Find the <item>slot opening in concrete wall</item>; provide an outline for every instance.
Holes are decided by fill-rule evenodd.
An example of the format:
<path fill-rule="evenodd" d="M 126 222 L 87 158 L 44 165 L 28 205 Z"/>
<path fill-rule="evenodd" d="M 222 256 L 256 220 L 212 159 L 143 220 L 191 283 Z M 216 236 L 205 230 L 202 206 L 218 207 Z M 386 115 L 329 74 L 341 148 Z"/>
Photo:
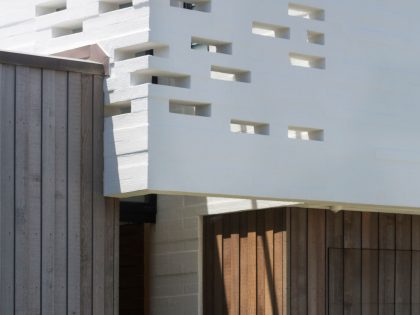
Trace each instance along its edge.
<path fill-rule="evenodd" d="M 251 75 L 250 71 L 238 69 L 224 67 L 212 65 L 211 67 L 210 76 L 212 79 L 228 81 L 244 82 L 247 83 L 251 82 Z"/>
<path fill-rule="evenodd" d="M 322 21 L 325 20 L 325 11 L 322 9 L 298 4 L 290 3 L 289 2 L 288 11 L 288 15 L 291 16 L 305 18 L 305 19 L 318 20 Z"/>
<path fill-rule="evenodd" d="M 270 24 L 258 22 L 253 22 L 252 25 L 252 33 L 257 35 L 269 37 L 288 39 L 290 39 L 290 28 L 288 27 Z"/>
<path fill-rule="evenodd" d="M 312 31 L 307 31 L 307 42 L 310 43 L 314 44 L 323 45 L 325 44 L 325 37 L 324 33 Z"/>
<path fill-rule="evenodd" d="M 230 128 L 231 132 L 236 133 L 250 134 L 269 135 L 269 124 L 265 123 L 254 122 L 248 121 L 244 121 L 240 120 L 232 119 L 230 123 Z"/>
<path fill-rule="evenodd" d="M 58 1 L 50 1 L 50 2 L 38 5 L 35 6 L 35 10 L 36 16 L 41 16 L 61 11 L 65 10 L 67 7 L 66 1 L 60 1 L 62 0 Z"/>
<path fill-rule="evenodd" d="M 60 27 L 53 27 L 52 30 L 52 37 L 55 38 L 70 35 L 80 33 L 84 32 L 83 31 L 83 23 L 81 22 L 80 22 L 73 24 Z"/>
<path fill-rule="evenodd" d="M 132 1 L 122 0 L 124 1 L 111 2 L 105 1 L 101 1 L 99 4 L 99 11 L 100 13 L 104 13 L 118 10 L 134 6 Z"/>
<path fill-rule="evenodd" d="M 290 62 L 292 66 L 296 66 L 301 67 L 308 68 L 325 69 L 326 65 L 324 57 L 315 56 L 307 55 L 296 53 L 290 53 L 289 56 Z"/>
<path fill-rule="evenodd" d="M 117 104 L 107 105 L 104 108 L 104 113 L 105 117 L 118 116 L 116 115 L 126 114 L 131 112 L 131 102 L 129 101 L 125 101 L 127 102 L 122 102 Z"/>
<path fill-rule="evenodd" d="M 294 139 L 308 141 L 324 141 L 324 130 L 322 129 L 310 128 L 293 126 L 289 126 L 288 129 L 288 138 L 290 139 Z"/>
<path fill-rule="evenodd" d="M 219 41 L 215 40 L 198 37 L 192 37 L 191 40 L 191 49 L 196 50 L 201 50 L 213 53 L 215 53 L 232 54 L 232 44 L 228 42 Z"/>
<path fill-rule="evenodd" d="M 167 46 L 152 44 L 147 45 L 137 45 L 128 47 L 124 47 L 115 49 L 114 54 L 114 61 L 121 61 L 135 58 L 148 55 L 160 56 L 164 56 L 167 54 L 168 48 Z"/>
<path fill-rule="evenodd" d="M 169 112 L 171 113 L 187 115 L 207 117 L 210 117 L 211 113 L 211 106 L 209 103 L 205 103 L 188 101 L 174 100 L 170 100 L 169 105 Z"/>
<path fill-rule="evenodd" d="M 185 9 L 190 10 L 205 12 L 210 12 L 211 8 L 211 2 L 208 0 L 170 0 L 170 4 L 172 7 L 176 7 Z"/>
<path fill-rule="evenodd" d="M 134 86 L 145 84 L 150 84 L 163 85 L 184 88 L 190 88 L 190 76 L 182 74 L 170 73 L 163 72 L 159 71 L 150 71 L 144 72 L 141 71 L 137 72 L 131 72 L 131 85 Z"/>

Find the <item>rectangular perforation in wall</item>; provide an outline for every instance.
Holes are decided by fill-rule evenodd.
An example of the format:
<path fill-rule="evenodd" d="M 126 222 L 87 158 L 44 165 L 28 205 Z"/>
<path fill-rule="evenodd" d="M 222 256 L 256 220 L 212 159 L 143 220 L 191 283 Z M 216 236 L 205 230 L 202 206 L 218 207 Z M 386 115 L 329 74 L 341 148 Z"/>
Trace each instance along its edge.
<path fill-rule="evenodd" d="M 148 55 L 159 56 L 165 56 L 168 50 L 167 46 L 161 44 L 157 44 L 147 43 L 148 44 L 143 44 L 124 47 L 118 48 L 114 50 L 114 61 L 121 61 L 135 58 Z"/>
<path fill-rule="evenodd" d="M 67 7 L 66 1 L 65 0 L 63 1 L 49 2 L 42 4 L 37 5 L 35 6 L 35 10 L 36 16 L 41 16 L 65 10 Z"/>
<path fill-rule="evenodd" d="M 325 44 L 325 37 L 324 33 L 312 31 L 307 31 L 307 42 L 310 43 L 314 44 L 323 45 Z"/>
<path fill-rule="evenodd" d="M 310 128 L 303 127 L 289 126 L 288 129 L 288 138 L 291 139 L 301 140 L 308 141 L 324 141 L 324 130 L 322 129 Z"/>
<path fill-rule="evenodd" d="M 134 86 L 145 84 L 151 84 L 171 86 L 175 87 L 188 88 L 190 87 L 190 76 L 183 74 L 165 72 L 157 71 L 138 71 L 131 73 L 131 85 Z"/>
<path fill-rule="evenodd" d="M 180 0 L 170 0 L 170 5 L 173 7 L 182 8 L 188 10 L 198 11 L 205 12 L 210 12 L 211 10 L 211 1 L 207 0 L 184 0 L 186 1 Z"/>
<path fill-rule="evenodd" d="M 132 1 L 117 2 L 113 2 L 101 1 L 99 4 L 99 13 L 104 13 L 118 10 L 130 7 L 134 6 Z"/>
<path fill-rule="evenodd" d="M 325 20 L 325 11 L 322 9 L 293 3 L 289 3 L 288 10 L 288 14 L 289 16 L 300 17 L 306 19 L 317 20 L 321 21 Z"/>
<path fill-rule="evenodd" d="M 232 43 L 210 39 L 198 37 L 193 36 L 191 39 L 191 49 L 199 51 L 205 51 L 213 53 L 232 54 Z"/>
<path fill-rule="evenodd" d="M 211 115 L 211 106 L 209 103 L 205 103 L 188 101 L 175 100 L 171 100 L 169 103 L 169 112 L 171 113 L 187 115 L 195 116 L 210 117 Z"/>
<path fill-rule="evenodd" d="M 326 65 L 325 59 L 324 57 L 314 56 L 296 53 L 290 53 L 289 55 L 289 59 L 292 66 L 304 67 L 305 68 L 325 69 Z"/>
<path fill-rule="evenodd" d="M 290 29 L 289 27 L 277 25 L 258 22 L 253 22 L 252 25 L 252 33 L 257 35 L 276 38 L 290 39 Z"/>
<path fill-rule="evenodd" d="M 77 22 L 75 23 L 67 26 L 59 27 L 61 26 L 55 27 L 54 26 L 51 30 L 51 34 L 53 38 L 55 38 L 70 35 L 80 33 L 84 32 L 83 31 L 83 23 L 81 22 Z"/>
<path fill-rule="evenodd" d="M 212 65 L 211 67 L 210 76 L 212 79 L 228 81 L 234 81 L 239 82 L 250 83 L 251 81 L 251 75 L 250 71 L 238 69 L 229 68 L 225 67 Z"/>
<path fill-rule="evenodd" d="M 269 124 L 265 123 L 247 121 L 232 119 L 230 123 L 230 129 L 232 133 L 254 134 L 263 135 L 269 135 Z"/>

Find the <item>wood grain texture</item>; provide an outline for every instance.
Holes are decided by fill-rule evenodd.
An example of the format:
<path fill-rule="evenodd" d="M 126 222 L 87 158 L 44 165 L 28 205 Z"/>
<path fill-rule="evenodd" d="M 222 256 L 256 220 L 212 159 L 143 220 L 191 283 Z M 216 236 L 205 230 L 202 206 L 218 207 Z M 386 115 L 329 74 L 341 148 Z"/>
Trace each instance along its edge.
<path fill-rule="evenodd" d="M 205 217 L 204 241 L 214 239 L 218 248 L 203 254 L 214 263 L 209 277 L 204 273 L 204 287 L 210 286 L 217 297 L 204 297 L 206 314 L 328 314 L 333 315 L 356 314 L 380 315 L 385 314 L 415 314 L 419 308 L 420 276 L 420 220 L 417 216 L 345 211 L 337 213 L 319 209 L 288 208 L 262 210 L 236 214 L 220 215 Z"/>
<path fill-rule="evenodd" d="M 81 300 L 80 288 L 81 272 L 81 261 L 80 257 L 81 253 L 80 229 L 81 215 L 81 192 L 80 188 L 82 179 L 81 174 L 81 152 L 82 148 L 81 141 L 81 128 L 82 120 L 81 101 L 82 89 L 81 74 L 69 73 L 68 76 L 68 124 L 69 128 L 68 133 L 68 175 L 67 180 L 68 192 L 68 237 L 68 274 L 69 274 L 67 286 L 68 293 L 67 302 L 67 308 L 68 314 L 80 314 Z"/>
<path fill-rule="evenodd" d="M 42 79 L 43 84 L 42 95 L 42 211 L 43 218 L 42 227 L 42 314 L 66 313 L 67 285 L 66 281 L 67 269 L 67 183 L 66 179 L 67 173 L 67 73 L 43 70 Z"/>
<path fill-rule="evenodd" d="M 0 65 L 0 149 L 0 250 L 0 314 L 13 314 L 14 310 L 14 281 L 15 259 L 14 254 L 15 228 L 15 207 L 14 194 L 15 180 L 14 176 L 15 164 L 15 142 L 14 138 L 15 130 L 15 67 L 8 65 Z"/>
<path fill-rule="evenodd" d="M 117 252 L 118 232 L 118 203 L 112 200 L 113 206 L 106 209 L 102 191 L 103 153 L 103 108 L 102 77 L 89 74 L 80 74 L 44 69 L 0 64 L 0 297 L 0 314 L 113 314 L 119 310 L 115 305 L 118 300 Z M 93 274 L 93 265 L 98 267 Z"/>
<path fill-rule="evenodd" d="M 325 314 L 326 284 L 325 280 L 326 276 L 326 254 L 325 256 L 326 248 L 326 225 L 325 210 L 309 209 L 308 212 L 308 314 L 315 315 Z"/>
<path fill-rule="evenodd" d="M 42 80 L 41 70 L 18 66 L 16 70 L 16 150 L 15 224 L 16 238 L 15 259 L 16 263 L 15 276 L 15 313 L 24 313 L 37 314 L 41 313 L 41 250 L 41 220 L 42 216 L 41 207 L 41 103 Z"/>

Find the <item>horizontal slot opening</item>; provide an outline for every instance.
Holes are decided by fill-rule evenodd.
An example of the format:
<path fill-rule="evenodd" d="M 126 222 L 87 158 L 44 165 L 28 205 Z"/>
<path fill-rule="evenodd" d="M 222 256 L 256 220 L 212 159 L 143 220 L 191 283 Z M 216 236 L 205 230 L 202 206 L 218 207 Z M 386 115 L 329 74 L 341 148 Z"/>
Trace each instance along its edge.
<path fill-rule="evenodd" d="M 36 6 L 35 9 L 36 16 L 41 16 L 58 12 L 65 10 L 67 9 L 66 1 L 60 1 L 56 2 L 52 2 L 49 4 L 45 4 Z"/>
<path fill-rule="evenodd" d="M 141 73 L 133 72 L 131 75 L 131 85 L 134 86 L 145 84 L 151 84 L 171 86 L 175 87 L 188 88 L 190 87 L 190 77 L 185 75 L 172 75 L 156 73 L 156 74 L 145 73 Z"/>
<path fill-rule="evenodd" d="M 214 40 L 196 37 L 192 37 L 191 40 L 191 49 L 196 50 L 200 50 L 215 53 L 232 54 L 232 44 L 227 42 L 216 41 Z"/>
<path fill-rule="evenodd" d="M 307 42 L 310 43 L 314 44 L 323 45 L 325 44 L 325 36 L 323 33 L 311 31 L 307 31 Z"/>
<path fill-rule="evenodd" d="M 211 105 L 207 103 L 204 103 L 187 101 L 171 100 L 169 103 L 169 112 L 172 113 L 187 115 L 207 117 L 210 117 L 211 113 Z"/>
<path fill-rule="evenodd" d="M 210 12 L 211 8 L 211 2 L 208 0 L 188 0 L 184 1 L 176 0 L 171 0 L 170 3 L 171 6 L 185 9 L 190 10 L 205 12 Z"/>
<path fill-rule="evenodd" d="M 289 126 L 288 129 L 288 138 L 290 139 L 294 139 L 308 141 L 324 141 L 324 130 L 320 129 L 308 128 L 303 127 Z"/>
<path fill-rule="evenodd" d="M 121 61 L 135 58 L 148 55 L 163 56 L 167 53 L 168 48 L 165 46 L 161 46 L 153 45 L 149 45 L 141 47 L 137 46 L 127 47 L 116 49 L 115 48 L 114 55 L 114 61 Z"/>
<path fill-rule="evenodd" d="M 288 15 L 291 16 L 305 18 L 305 19 L 318 20 L 322 21 L 325 20 L 325 11 L 322 9 L 307 6 L 296 4 L 290 3 L 288 7 Z"/>
<path fill-rule="evenodd" d="M 116 3 L 106 2 L 108 1 L 103 1 L 99 3 L 99 11 L 100 13 L 104 13 L 118 10 L 130 7 L 134 6 L 132 1 L 124 1 Z"/>
<path fill-rule="evenodd" d="M 253 22 L 252 25 L 252 33 L 257 35 L 269 37 L 278 38 L 289 39 L 290 37 L 290 28 L 288 27 L 276 25 L 257 22 Z"/>
<path fill-rule="evenodd" d="M 290 62 L 292 66 L 296 66 L 301 67 L 308 68 L 325 69 L 326 65 L 324 57 L 313 56 L 300 54 L 296 53 L 290 53 L 289 56 Z"/>
<path fill-rule="evenodd" d="M 80 33 L 84 32 L 83 31 L 83 27 L 81 23 L 79 25 L 66 27 L 56 27 L 52 28 L 52 37 L 55 38 L 70 35 Z"/>
<path fill-rule="evenodd" d="M 116 105 L 106 105 L 104 108 L 104 113 L 105 117 L 118 116 L 116 115 L 126 114 L 131 112 L 131 102 L 126 102 Z"/>
<path fill-rule="evenodd" d="M 251 75 L 249 71 L 236 69 L 217 66 L 211 66 L 211 71 L 210 76 L 212 79 L 228 81 L 244 82 L 247 83 L 251 82 Z"/>
<path fill-rule="evenodd" d="M 231 120 L 230 124 L 230 128 L 231 132 L 236 133 L 250 134 L 269 135 L 269 124 L 263 123 L 254 122 L 237 120 Z"/>

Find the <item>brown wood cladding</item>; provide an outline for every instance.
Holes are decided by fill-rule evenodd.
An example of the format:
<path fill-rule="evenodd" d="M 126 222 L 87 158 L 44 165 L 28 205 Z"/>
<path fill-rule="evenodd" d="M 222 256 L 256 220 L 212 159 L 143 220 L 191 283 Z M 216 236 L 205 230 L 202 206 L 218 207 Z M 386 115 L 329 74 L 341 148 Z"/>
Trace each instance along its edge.
<path fill-rule="evenodd" d="M 322 209 L 280 208 L 204 217 L 204 285 L 203 290 L 204 314 L 235 314 L 346 315 L 354 314 L 373 315 L 391 314 L 396 315 L 420 314 L 420 217 L 411 215 L 344 211 L 336 213 Z"/>
<path fill-rule="evenodd" d="M 89 74 L 21 66 L 0 63 L 0 289 L 0 314 L 114 314 L 117 309 L 117 278 L 115 272 L 117 245 L 114 241 L 118 236 L 118 201 L 104 198 L 102 191 L 103 149 L 103 109 L 102 76 Z M 39 66 L 51 59 L 31 57 L 30 61 L 39 62 Z M 19 57 L 12 54 L 0 53 L 0 60 Z M 79 67 L 79 71 L 83 71 L 82 64 L 75 62 Z M 93 69 L 100 70 L 96 64 Z"/>

